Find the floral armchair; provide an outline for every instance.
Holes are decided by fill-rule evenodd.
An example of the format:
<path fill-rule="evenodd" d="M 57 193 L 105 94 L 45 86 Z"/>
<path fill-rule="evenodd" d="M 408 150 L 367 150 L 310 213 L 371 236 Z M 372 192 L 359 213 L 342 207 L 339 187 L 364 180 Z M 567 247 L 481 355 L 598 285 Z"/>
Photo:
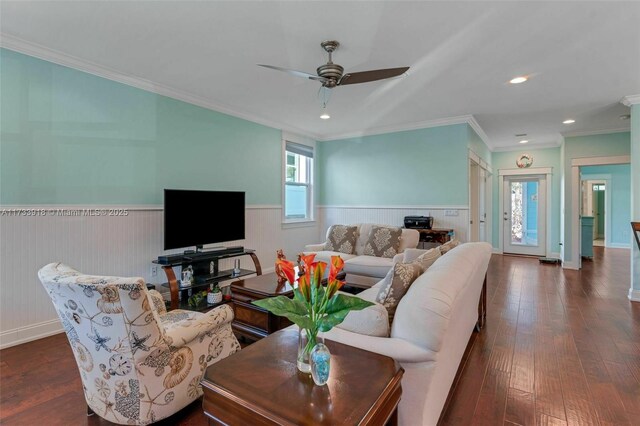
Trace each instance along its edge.
<path fill-rule="evenodd" d="M 200 381 L 207 366 L 240 350 L 240 346 L 231 329 L 233 311 L 229 306 L 223 305 L 205 314 L 189 311 L 175 310 L 167 313 L 161 295 L 155 290 L 148 291 L 142 278 L 129 278 L 85 275 L 61 263 L 52 263 L 39 270 L 39 278 L 50 296 L 63 325 L 75 356 L 82 380 L 84 393 L 89 409 L 105 419 L 118 424 L 147 424 L 170 416 L 202 395 Z"/>

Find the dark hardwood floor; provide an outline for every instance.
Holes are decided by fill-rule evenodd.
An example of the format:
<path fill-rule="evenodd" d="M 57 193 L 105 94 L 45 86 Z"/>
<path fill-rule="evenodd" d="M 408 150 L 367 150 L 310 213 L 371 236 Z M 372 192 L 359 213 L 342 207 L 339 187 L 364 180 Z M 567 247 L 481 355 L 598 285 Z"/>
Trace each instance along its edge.
<path fill-rule="evenodd" d="M 488 320 L 485 329 L 475 337 L 451 403 L 443 418 L 443 425 L 640 425 L 640 304 L 630 303 L 626 297 L 629 285 L 629 259 L 628 250 L 595 248 L 594 262 L 585 261 L 583 271 L 569 271 L 553 265 L 541 265 L 536 259 L 493 255 L 488 275 Z M 78 371 L 65 335 L 58 335 L 0 351 L 0 423 L 4 425 L 91 425 L 108 424 L 97 416 L 87 417 Z M 207 425 L 198 401 L 160 424 Z"/>

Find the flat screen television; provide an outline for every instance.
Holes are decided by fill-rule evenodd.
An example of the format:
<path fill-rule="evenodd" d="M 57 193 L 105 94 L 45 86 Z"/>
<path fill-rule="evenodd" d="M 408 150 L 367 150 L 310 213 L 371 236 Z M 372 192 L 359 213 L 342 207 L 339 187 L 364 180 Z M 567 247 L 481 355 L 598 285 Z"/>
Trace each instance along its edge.
<path fill-rule="evenodd" d="M 200 250 L 204 244 L 218 243 L 245 239 L 245 192 L 164 189 L 164 250 L 195 246 Z M 215 214 L 211 211 L 215 208 Z"/>

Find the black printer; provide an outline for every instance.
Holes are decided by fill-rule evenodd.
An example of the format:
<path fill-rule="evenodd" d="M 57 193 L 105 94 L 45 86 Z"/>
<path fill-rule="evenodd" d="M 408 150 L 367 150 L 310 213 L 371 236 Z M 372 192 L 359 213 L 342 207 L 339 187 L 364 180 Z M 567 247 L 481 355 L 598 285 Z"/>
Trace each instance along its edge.
<path fill-rule="evenodd" d="M 431 229 L 433 225 L 433 217 L 429 216 L 404 216 L 404 227 L 412 229 Z"/>

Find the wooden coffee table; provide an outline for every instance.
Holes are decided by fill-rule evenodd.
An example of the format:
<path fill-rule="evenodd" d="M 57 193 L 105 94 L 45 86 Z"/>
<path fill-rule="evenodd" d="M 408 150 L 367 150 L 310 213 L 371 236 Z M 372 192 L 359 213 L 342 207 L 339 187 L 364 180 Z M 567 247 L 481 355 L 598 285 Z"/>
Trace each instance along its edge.
<path fill-rule="evenodd" d="M 204 390 L 203 409 L 212 424 L 241 425 L 372 425 L 397 424 L 397 408 L 401 395 L 401 380 L 404 370 L 391 358 L 331 341 L 324 342 L 332 352 L 330 379 L 324 387 L 315 385 L 310 375 L 298 372 L 296 364 L 298 339 L 298 330 L 287 329 L 275 333 L 208 367 L 201 383 Z"/>
<path fill-rule="evenodd" d="M 236 281 L 231 284 L 232 299 L 235 315 L 232 327 L 236 333 L 254 340 L 262 338 L 274 332 L 292 324 L 287 318 L 277 316 L 251 303 L 254 300 L 283 295 L 289 297 L 293 297 L 293 287 L 287 282 L 283 285 L 278 285 L 277 275 L 273 273 L 266 274 Z"/>
<path fill-rule="evenodd" d="M 233 331 L 242 336 L 255 340 L 260 339 L 292 324 L 287 318 L 274 315 L 266 310 L 252 304 L 251 301 L 282 295 L 293 298 L 293 287 L 287 282 L 282 285 L 278 285 L 278 276 L 274 273 L 265 274 L 236 281 L 231 284 L 232 298 L 235 316 L 232 325 Z M 345 275 L 343 271 L 338 275 L 338 279 L 344 279 Z"/>

